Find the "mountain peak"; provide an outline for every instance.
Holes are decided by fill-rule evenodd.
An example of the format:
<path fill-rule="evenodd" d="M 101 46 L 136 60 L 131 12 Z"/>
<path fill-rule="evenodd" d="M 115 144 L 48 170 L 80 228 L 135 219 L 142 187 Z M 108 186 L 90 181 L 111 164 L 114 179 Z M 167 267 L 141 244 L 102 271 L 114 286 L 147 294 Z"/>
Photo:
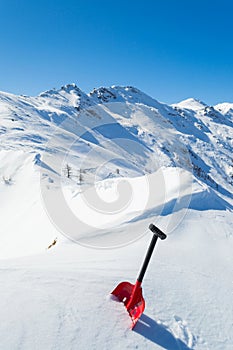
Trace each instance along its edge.
<path fill-rule="evenodd" d="M 207 104 L 200 100 L 193 98 L 188 98 L 176 104 L 173 104 L 173 106 L 186 109 L 190 109 L 196 111 L 204 108 L 207 107 Z"/>
<path fill-rule="evenodd" d="M 233 114 L 233 103 L 229 103 L 225 102 L 224 103 L 220 103 L 214 106 L 214 108 L 220 112 L 225 115 L 229 113 Z"/>
<path fill-rule="evenodd" d="M 48 97 L 56 95 L 62 92 L 69 93 L 74 93 L 79 96 L 83 95 L 83 94 L 87 95 L 74 83 L 69 83 L 71 84 L 67 84 L 60 87 L 62 88 L 58 89 L 54 88 L 46 91 L 39 94 L 40 97 Z"/>
<path fill-rule="evenodd" d="M 158 103 L 157 101 L 145 93 L 138 89 L 132 86 L 119 86 L 113 85 L 110 87 L 102 87 L 93 89 L 90 93 L 89 96 L 93 99 L 98 103 L 119 102 L 140 103 L 154 107 L 157 107 Z"/>
<path fill-rule="evenodd" d="M 74 83 L 69 83 L 71 84 L 67 84 L 63 86 L 62 86 L 60 90 L 62 90 L 68 92 L 75 92 L 73 91 L 78 92 L 82 92 L 82 90 Z"/>

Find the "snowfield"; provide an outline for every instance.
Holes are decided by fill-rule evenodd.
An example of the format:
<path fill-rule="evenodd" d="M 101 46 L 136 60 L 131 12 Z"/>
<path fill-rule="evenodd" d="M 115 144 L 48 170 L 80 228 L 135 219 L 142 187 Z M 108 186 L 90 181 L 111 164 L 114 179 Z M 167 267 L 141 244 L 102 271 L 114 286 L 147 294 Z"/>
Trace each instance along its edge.
<path fill-rule="evenodd" d="M 233 163 L 232 159 L 233 139 L 232 103 L 210 106 L 194 99 L 189 99 L 171 106 L 159 102 L 132 87 L 95 88 L 88 96 L 72 83 L 58 90 L 47 91 L 36 97 L 18 96 L 0 92 L 0 293 L 0 349 L 9 350 L 54 349 L 104 349 L 231 350 L 233 342 L 233 267 Z M 131 320 L 123 304 L 111 299 L 110 293 L 120 281 L 135 282 L 152 235 L 147 228 L 152 222 L 168 235 L 167 240 L 158 242 L 142 285 L 147 308 L 134 329 L 130 330 Z"/>

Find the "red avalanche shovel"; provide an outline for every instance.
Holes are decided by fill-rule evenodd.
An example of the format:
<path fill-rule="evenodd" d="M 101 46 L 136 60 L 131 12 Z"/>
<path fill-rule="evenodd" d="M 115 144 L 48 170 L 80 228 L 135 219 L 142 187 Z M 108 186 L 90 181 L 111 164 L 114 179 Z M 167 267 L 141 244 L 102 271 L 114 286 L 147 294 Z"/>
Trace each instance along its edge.
<path fill-rule="evenodd" d="M 131 317 L 133 323 L 131 328 L 133 329 L 143 312 L 145 308 L 145 301 L 142 295 L 142 291 L 141 284 L 143 279 L 151 257 L 156 243 L 158 238 L 158 237 L 162 240 L 166 239 L 167 236 L 158 228 L 154 225 L 150 223 L 149 229 L 154 233 L 144 261 L 141 270 L 137 279 L 135 285 L 128 282 L 122 282 L 113 290 L 111 294 L 113 294 L 119 301 L 123 302 L 128 312 Z"/>

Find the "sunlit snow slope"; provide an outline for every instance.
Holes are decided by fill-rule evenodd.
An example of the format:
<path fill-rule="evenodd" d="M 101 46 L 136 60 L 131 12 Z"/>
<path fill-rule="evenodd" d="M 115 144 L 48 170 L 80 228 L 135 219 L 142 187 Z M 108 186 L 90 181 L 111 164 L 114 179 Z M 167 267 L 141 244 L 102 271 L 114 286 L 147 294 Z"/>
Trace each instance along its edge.
<path fill-rule="evenodd" d="M 90 94 L 83 93 L 74 83 L 57 90 L 53 89 L 33 98 L 0 92 L 0 220 L 0 307 L 1 311 L 0 334 L 0 349 L 24 349 L 170 349 L 231 350 L 233 342 L 232 330 L 233 318 L 232 300 L 233 260 L 232 248 L 233 208 L 232 186 L 233 182 L 233 105 L 227 102 L 211 107 L 201 101 L 189 99 L 170 106 L 159 102 L 134 87 L 114 87 L 94 89 Z M 168 234 L 167 241 L 159 242 L 143 284 L 143 291 L 146 302 L 146 311 L 132 333 L 129 329 L 130 320 L 122 305 L 109 299 L 109 292 L 122 280 L 134 281 L 151 237 L 147 227 L 152 221 Z M 62 197 L 73 216 L 79 219 L 74 223 L 59 204 Z M 116 248 L 120 249 L 94 249 L 92 248 Z"/>

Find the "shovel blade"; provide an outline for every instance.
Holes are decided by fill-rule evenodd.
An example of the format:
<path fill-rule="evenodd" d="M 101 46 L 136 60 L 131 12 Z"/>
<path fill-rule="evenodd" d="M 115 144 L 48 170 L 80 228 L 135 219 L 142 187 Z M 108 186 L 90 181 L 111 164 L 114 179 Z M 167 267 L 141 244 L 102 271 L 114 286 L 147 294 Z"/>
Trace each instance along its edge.
<path fill-rule="evenodd" d="M 132 284 L 128 282 L 122 282 L 113 290 L 111 294 L 112 294 L 121 302 L 123 302 L 132 320 L 132 324 L 131 329 L 133 329 L 143 312 L 145 308 L 145 301 L 142 295 L 142 290 L 141 285 L 142 284 L 137 281 L 135 285 Z"/>
<path fill-rule="evenodd" d="M 122 282 L 118 284 L 118 286 L 110 293 L 112 294 L 121 302 L 122 302 L 126 305 L 130 298 L 132 294 L 134 287 L 134 285 L 128 282 Z"/>

